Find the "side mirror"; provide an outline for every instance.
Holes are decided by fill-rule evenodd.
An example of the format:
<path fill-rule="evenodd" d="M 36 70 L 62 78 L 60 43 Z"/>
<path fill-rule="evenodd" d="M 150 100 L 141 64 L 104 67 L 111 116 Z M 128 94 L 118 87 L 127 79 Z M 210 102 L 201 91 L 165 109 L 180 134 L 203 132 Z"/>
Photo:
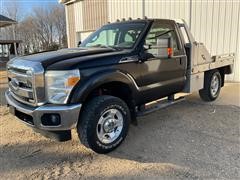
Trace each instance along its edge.
<path fill-rule="evenodd" d="M 171 58 L 173 55 L 173 50 L 172 43 L 173 45 L 172 41 L 173 43 L 172 37 L 166 36 L 168 37 L 162 37 L 162 36 L 157 38 L 157 42 L 156 45 L 144 45 L 144 47 L 148 52 L 149 53 L 153 54 L 155 57 L 162 58 Z"/>
<path fill-rule="evenodd" d="M 80 41 L 79 41 L 77 46 L 80 47 L 80 46 L 82 42 Z"/>

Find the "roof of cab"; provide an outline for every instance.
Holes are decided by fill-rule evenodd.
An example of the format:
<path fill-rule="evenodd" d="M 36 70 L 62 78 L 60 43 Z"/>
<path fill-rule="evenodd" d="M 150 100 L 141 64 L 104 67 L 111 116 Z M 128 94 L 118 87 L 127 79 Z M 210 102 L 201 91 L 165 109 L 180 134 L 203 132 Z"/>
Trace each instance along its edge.
<path fill-rule="evenodd" d="M 161 19 L 153 18 L 149 18 L 139 19 L 141 18 L 135 19 L 126 19 L 124 18 L 120 20 L 118 19 L 114 22 L 110 22 L 107 24 L 114 24 L 129 23 L 139 23 L 143 22 L 147 23 L 155 21 L 162 21 L 171 22 L 173 23 L 177 21 L 170 19 Z"/>

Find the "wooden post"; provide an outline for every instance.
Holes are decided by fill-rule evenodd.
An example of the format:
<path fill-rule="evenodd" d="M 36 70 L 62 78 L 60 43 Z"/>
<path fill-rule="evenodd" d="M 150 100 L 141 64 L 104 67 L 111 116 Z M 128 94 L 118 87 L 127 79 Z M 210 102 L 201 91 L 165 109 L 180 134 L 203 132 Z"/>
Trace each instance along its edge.
<path fill-rule="evenodd" d="M 13 43 L 14 47 L 14 53 L 16 57 L 18 55 L 17 52 L 16 42 Z M 13 37 L 14 42 L 16 39 L 16 35 L 14 29 L 14 25 L 12 25 Z"/>

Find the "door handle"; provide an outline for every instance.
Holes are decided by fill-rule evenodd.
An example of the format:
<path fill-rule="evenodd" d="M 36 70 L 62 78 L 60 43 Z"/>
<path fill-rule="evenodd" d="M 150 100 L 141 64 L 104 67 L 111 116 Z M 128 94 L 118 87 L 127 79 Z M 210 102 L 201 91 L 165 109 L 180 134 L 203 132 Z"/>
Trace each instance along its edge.
<path fill-rule="evenodd" d="M 184 61 L 181 59 L 186 57 L 186 55 L 175 55 L 177 56 L 172 56 L 172 58 L 179 58 L 180 60 L 179 61 L 180 65 L 182 65 L 182 61 Z"/>

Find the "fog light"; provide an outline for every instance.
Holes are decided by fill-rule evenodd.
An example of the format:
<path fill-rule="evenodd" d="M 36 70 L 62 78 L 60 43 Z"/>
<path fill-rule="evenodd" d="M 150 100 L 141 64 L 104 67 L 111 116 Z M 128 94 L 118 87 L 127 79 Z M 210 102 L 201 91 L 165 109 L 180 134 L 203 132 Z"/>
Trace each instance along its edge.
<path fill-rule="evenodd" d="M 47 126 L 57 126 L 61 124 L 61 119 L 59 114 L 44 114 L 41 118 L 42 125 Z"/>

